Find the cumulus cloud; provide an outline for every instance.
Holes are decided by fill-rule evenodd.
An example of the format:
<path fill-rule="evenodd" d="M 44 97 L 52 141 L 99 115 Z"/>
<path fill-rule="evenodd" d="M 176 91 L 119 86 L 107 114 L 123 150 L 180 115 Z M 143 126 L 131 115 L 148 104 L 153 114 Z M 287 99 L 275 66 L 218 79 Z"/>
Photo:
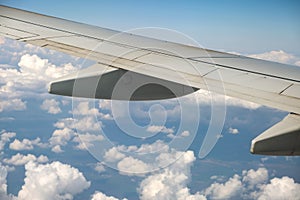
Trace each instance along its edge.
<path fill-rule="evenodd" d="M 261 184 L 265 183 L 268 179 L 268 173 L 267 169 L 263 168 L 260 168 L 256 170 L 251 169 L 247 171 L 245 170 L 242 172 L 243 176 L 243 177 L 242 181 L 248 184 L 248 187 L 252 188 L 251 189 L 260 184 Z"/>
<path fill-rule="evenodd" d="M 97 121 L 94 117 L 90 116 L 86 116 L 78 119 L 73 119 L 72 128 L 80 132 L 78 133 L 89 131 L 99 131 L 102 125 L 102 123 L 101 121 Z"/>
<path fill-rule="evenodd" d="M 102 121 L 97 121 L 97 117 L 100 117 L 102 119 L 113 119 L 109 114 L 104 114 L 100 113 L 98 109 L 94 108 L 90 108 L 89 102 L 80 102 L 74 107 L 73 112 L 74 118 L 64 118 L 57 121 L 53 126 L 57 128 L 53 133 L 49 141 L 50 146 L 52 147 L 52 151 L 58 153 L 62 152 L 61 147 L 66 145 L 70 141 L 77 143 L 76 148 L 81 150 L 85 150 L 87 148 L 94 146 L 94 144 L 103 140 L 104 138 L 101 132 Z"/>
<path fill-rule="evenodd" d="M 206 196 L 210 196 L 213 199 L 229 199 L 235 197 L 241 193 L 243 187 L 240 178 L 240 176 L 235 174 L 233 177 L 232 177 L 226 182 L 222 184 L 223 183 L 214 183 L 209 187 L 204 192 Z"/>
<path fill-rule="evenodd" d="M 4 100 L 6 99 L 1 100 L 0 103 L 0 112 L 6 111 L 10 111 L 14 110 L 18 111 L 25 110 L 26 108 L 26 102 L 21 100 L 22 99 L 15 98 L 14 99 Z M 1 94 L 1 90 L 4 88 L 0 88 L 0 92 Z"/>
<path fill-rule="evenodd" d="M 8 195 L 7 194 L 7 183 L 6 179 L 7 175 L 7 171 L 5 167 L 1 165 L 1 162 L 0 164 L 0 199 L 5 200 L 11 199 L 12 198 Z"/>
<path fill-rule="evenodd" d="M 50 63 L 47 59 L 43 59 L 36 55 L 24 54 L 20 59 L 19 64 L 18 62 L 19 69 L 15 68 L 0 68 L 0 75 L 1 79 L 0 83 L 3 84 L 0 89 L 1 93 L 0 94 L 5 94 L 10 97 L 15 96 L 19 97 L 26 93 L 27 97 L 33 91 L 36 93 L 42 93 L 46 92 L 48 82 L 54 79 L 75 71 L 77 69 L 69 63 L 61 66 L 56 66 Z"/>
<path fill-rule="evenodd" d="M 228 131 L 230 132 L 228 133 L 234 134 L 238 134 L 239 132 L 239 130 L 235 128 L 230 127 Z"/>
<path fill-rule="evenodd" d="M 85 118 L 79 120 L 75 120 L 72 118 L 65 118 L 58 121 L 54 126 L 58 128 L 60 128 L 53 132 L 51 137 L 49 140 L 50 146 L 53 146 L 52 151 L 56 152 L 57 153 L 62 152 L 61 147 L 67 145 L 69 141 L 74 141 L 72 142 L 78 143 L 75 148 L 83 150 L 87 148 L 91 147 L 95 144 L 94 143 L 102 141 L 104 139 L 103 135 L 99 134 L 98 131 L 100 131 L 100 125 L 96 123 L 95 122 L 93 117 L 83 117 Z M 76 131 L 80 131 L 77 133 L 76 135 Z M 85 131 L 89 131 L 90 132 L 85 132 Z"/>
<path fill-rule="evenodd" d="M 298 65 L 300 61 L 300 58 L 297 57 L 282 50 L 275 50 L 273 51 L 267 52 L 259 54 L 255 54 L 249 55 L 248 56 L 255 58 L 266 60 L 283 63 L 288 64 Z"/>
<path fill-rule="evenodd" d="M 1 152 L 4 148 L 7 142 L 8 143 L 11 139 L 12 138 L 16 136 L 16 133 L 14 132 L 8 132 L 4 130 L 3 130 L 1 131 L 0 132 L 0 150 Z"/>
<path fill-rule="evenodd" d="M 147 173 L 152 170 L 152 166 L 146 163 L 141 160 L 128 156 L 130 157 L 126 157 L 119 162 L 118 161 L 117 167 L 120 173 L 123 174 L 131 176 L 143 176 Z"/>
<path fill-rule="evenodd" d="M 43 163 L 48 162 L 48 157 L 43 155 L 38 156 L 40 157 L 36 157 L 36 156 L 31 154 L 23 155 L 19 153 L 15 155 L 8 159 L 8 158 L 3 159 L 3 162 L 12 165 L 17 165 L 15 166 L 24 165 L 27 163 L 31 161 L 34 161 L 39 163 Z"/>
<path fill-rule="evenodd" d="M 64 151 L 62 150 L 60 145 L 56 145 L 52 147 L 51 150 L 52 151 L 56 153 L 61 153 Z"/>
<path fill-rule="evenodd" d="M 103 99 L 99 100 L 99 108 L 103 110 L 110 110 L 111 108 L 111 101 L 109 100 L 101 100 Z"/>
<path fill-rule="evenodd" d="M 260 190 L 257 192 L 253 192 L 252 195 L 253 199 L 263 200 L 266 199 L 278 200 L 285 199 L 296 199 L 299 197 L 300 185 L 299 183 L 295 183 L 295 181 L 291 178 L 285 176 L 281 178 L 274 178 L 270 180 L 270 183 L 260 186 Z"/>
<path fill-rule="evenodd" d="M 105 138 L 101 135 L 96 135 L 88 133 L 84 134 L 82 134 L 76 135 L 78 136 L 74 138 L 73 141 L 78 143 L 79 144 L 75 147 L 78 149 L 84 150 L 86 149 L 94 146 L 94 143 L 102 141 Z"/>
<path fill-rule="evenodd" d="M 199 192 L 192 194 L 187 186 L 187 185 L 190 180 L 190 169 L 195 159 L 193 151 L 181 152 L 169 148 L 166 144 L 161 141 L 158 141 L 152 144 L 144 144 L 139 147 L 135 146 L 117 146 L 110 149 L 105 153 L 105 161 L 117 162 L 117 167 L 120 173 L 129 176 L 144 176 L 145 178 L 140 184 L 138 189 L 141 199 L 206 199 L 204 195 L 200 194 Z M 143 155 L 152 153 L 155 152 L 159 152 L 153 161 L 142 159 L 143 156 L 139 157 L 135 154 Z M 136 155 L 134 156 L 128 156 L 128 153 L 137 153 L 129 155 Z M 146 173 L 151 175 L 145 177 Z M 161 169 L 156 167 L 161 166 Z"/>
<path fill-rule="evenodd" d="M 48 113 L 53 114 L 57 114 L 61 112 L 61 110 L 59 106 L 59 102 L 54 99 L 48 99 L 44 100 L 41 106 L 42 111 L 43 110 L 46 110 Z"/>
<path fill-rule="evenodd" d="M 46 200 L 54 200 L 69 199 L 73 199 L 73 196 L 81 192 L 86 189 L 90 186 L 90 182 L 86 180 L 82 173 L 77 169 L 69 165 L 58 162 L 53 162 L 49 164 L 39 164 L 34 162 L 30 162 L 25 165 L 25 175 L 24 184 L 18 194 L 18 200 L 29 200 L 27 199 L 37 200 L 41 199 Z"/>
<path fill-rule="evenodd" d="M 61 147 L 61 146 L 65 146 L 69 140 L 70 141 L 75 135 L 75 133 L 72 129 L 68 128 L 64 128 L 62 129 L 58 129 L 54 131 L 49 141 L 50 146 L 53 146 L 52 151 L 57 153 L 62 152 Z"/>
<path fill-rule="evenodd" d="M 18 66 L 8 67 L 0 67 L 0 96 L 1 100 L 0 105 L 0 112 L 7 110 L 22 110 L 26 109 L 26 102 L 22 98 L 26 97 L 26 98 L 47 92 L 47 86 L 50 81 L 67 74 L 75 71 L 77 69 L 70 63 L 57 66 L 51 63 L 47 59 L 43 59 L 36 55 L 33 55 L 21 53 L 22 55 L 20 59 L 16 54 L 11 57 L 16 57 L 19 59 Z M 48 111 L 55 113 L 60 111 L 54 106 L 56 105 L 48 106 Z M 47 107 L 46 102 L 43 108 Z"/>
<path fill-rule="evenodd" d="M 249 109 L 254 110 L 260 107 L 261 105 L 251 102 L 227 96 L 224 96 L 220 94 L 211 93 L 211 92 L 204 90 L 198 90 L 193 94 L 198 100 L 201 105 L 211 105 L 211 101 L 214 100 L 217 105 L 225 103 L 226 107 L 227 106 L 241 107 Z M 194 101 L 191 95 L 187 95 L 185 98 L 193 103 Z"/>
<path fill-rule="evenodd" d="M 107 151 L 105 153 L 104 157 L 105 161 L 110 162 L 115 162 L 120 160 L 124 158 L 125 156 L 125 154 L 121 153 L 119 149 L 117 147 L 113 147 L 111 148 Z"/>
<path fill-rule="evenodd" d="M 190 168 L 192 164 L 195 159 L 195 157 L 192 151 L 188 151 L 183 153 L 183 155 L 178 158 L 173 164 L 165 168 L 158 173 L 153 173 L 155 174 L 149 176 L 142 181 L 139 187 L 140 198 L 144 200 L 149 199 L 207 199 L 198 192 L 194 194 L 191 194 L 189 189 L 187 186 L 189 180 L 190 174 Z"/>
<path fill-rule="evenodd" d="M 145 174 L 157 169 L 164 164 L 161 160 L 157 160 L 160 154 L 164 153 L 168 153 L 172 154 L 176 151 L 170 149 L 167 144 L 159 140 L 151 144 L 143 144 L 139 147 L 134 145 L 129 146 L 121 145 L 113 147 L 107 150 L 104 154 L 104 161 L 109 163 L 114 164 L 121 174 L 124 174 L 132 176 L 136 175 L 137 176 L 144 176 Z M 174 162 L 173 160 L 169 160 L 167 161 Z"/>
<path fill-rule="evenodd" d="M 104 161 L 117 168 L 120 174 L 131 176 L 144 176 L 148 174 L 170 165 L 178 160 L 186 158 L 186 152 L 177 151 L 174 149 L 168 147 L 170 146 L 159 140 L 151 144 L 142 144 L 140 147 L 132 145 L 133 146 L 126 146 L 122 145 L 113 147 L 107 150 L 104 154 Z M 189 155 L 192 152 L 188 152 Z"/>
<path fill-rule="evenodd" d="M 173 134 L 174 132 L 173 128 L 168 128 L 164 126 L 160 126 L 152 125 L 153 126 L 148 126 L 147 129 L 147 131 L 153 133 L 157 133 L 159 132 L 169 134 Z"/>
<path fill-rule="evenodd" d="M 97 162 L 94 168 L 94 170 L 98 172 L 99 173 L 101 173 L 105 171 L 105 167 L 104 166 L 101 162 Z"/>
<path fill-rule="evenodd" d="M 103 193 L 99 191 L 97 191 L 92 195 L 92 199 L 90 200 L 117 200 L 119 199 L 112 196 L 108 196 Z M 122 200 L 126 200 L 125 198 Z"/>
<path fill-rule="evenodd" d="M 23 80 L 33 87 L 37 87 L 36 83 L 45 83 L 43 84 L 44 86 L 47 80 L 47 82 L 60 77 L 76 70 L 76 68 L 69 63 L 64 65 L 60 67 L 58 67 L 50 63 L 48 59 L 43 59 L 36 55 L 32 55 L 26 54 L 21 57 L 19 64 L 18 62 L 18 64 L 23 77 L 25 76 L 25 80 Z"/>
<path fill-rule="evenodd" d="M 190 132 L 186 130 L 177 135 L 171 134 L 166 135 L 170 138 L 182 138 L 190 136 Z"/>
<path fill-rule="evenodd" d="M 41 141 L 40 138 L 37 138 L 33 140 L 25 139 L 24 138 L 21 142 L 20 140 L 16 139 L 11 143 L 10 142 L 9 148 L 13 150 L 19 150 L 17 151 L 24 150 L 31 150 L 35 147 L 33 146 L 43 146 L 43 144 L 39 141 Z"/>
<path fill-rule="evenodd" d="M 76 148 L 82 150 L 86 150 L 86 148 L 93 147 L 96 143 L 100 142 L 105 138 L 102 134 L 102 122 L 98 120 L 98 118 L 108 120 L 112 119 L 111 114 L 104 114 L 87 102 L 79 102 L 74 105 L 72 113 L 75 118 L 64 118 L 57 121 L 54 125 L 55 128 L 57 128 L 52 134 L 51 138 L 49 140 L 49 146 L 52 147 L 52 151 L 56 153 L 64 152 L 61 147 L 66 145 L 70 142 L 77 143 Z"/>
<path fill-rule="evenodd" d="M 99 131 L 102 125 L 101 121 L 96 119 L 104 119 L 109 120 L 113 117 L 109 114 L 104 114 L 100 112 L 99 111 L 99 110 L 95 108 L 87 102 L 81 102 L 73 106 L 72 114 L 74 115 L 74 118 L 65 118 L 58 121 L 54 126 L 58 128 L 63 128 L 67 127 L 71 129 L 75 129 L 81 132 L 94 131 Z"/>
<path fill-rule="evenodd" d="M 129 146 L 121 145 L 113 147 L 107 150 L 104 155 L 104 158 L 106 162 L 117 162 L 123 159 L 127 156 L 129 155 L 138 157 L 143 160 L 144 155 L 147 154 L 152 154 L 158 152 L 159 154 L 162 153 L 166 153 L 170 151 L 169 146 L 160 140 L 157 140 L 157 141 L 151 144 L 143 144 L 139 147 L 134 145 Z M 152 163 L 150 164 L 154 164 L 156 163 Z"/>
<path fill-rule="evenodd" d="M 274 178 L 269 181 L 268 178 L 268 172 L 266 168 L 259 168 L 256 170 L 252 169 L 248 170 L 243 170 L 242 175 L 235 174 L 226 181 L 222 183 L 215 182 L 203 191 L 202 192 L 207 198 L 214 199 L 233 199 L 231 198 L 240 199 L 261 199 L 259 200 L 268 199 L 295 199 L 299 194 L 300 184 L 295 182 L 293 179 L 285 176 L 281 178 Z"/>
<path fill-rule="evenodd" d="M 191 151 L 182 152 L 176 151 L 164 151 L 157 156 L 155 160 L 164 167 L 156 171 L 150 171 L 150 175 L 145 177 L 140 184 L 138 191 L 141 199 L 293 199 L 298 193 L 300 184 L 296 183 L 293 179 L 288 177 L 274 178 L 269 181 L 268 170 L 262 167 L 256 170 L 252 169 L 247 170 L 243 170 L 241 174 L 235 174 L 226 180 L 224 176 L 220 177 L 215 176 L 211 179 L 216 181 L 205 189 L 191 194 L 188 184 L 191 179 L 190 169 L 195 159 L 194 153 Z M 153 167 L 150 163 L 142 162 L 126 156 L 121 161 L 126 159 L 128 161 L 125 166 L 130 169 L 129 163 L 133 163 L 137 171 L 141 169 L 147 170 L 149 167 Z M 136 150 L 141 148 L 130 148 Z M 127 149 L 123 147 L 122 150 Z M 278 190 L 278 197 L 276 195 Z M 129 173 L 128 175 L 133 175 Z"/>
<path fill-rule="evenodd" d="M 188 137 L 190 134 L 190 132 L 188 131 L 184 131 L 179 135 L 183 137 Z"/>
<path fill-rule="evenodd" d="M 89 102 L 87 101 L 82 101 L 84 102 L 80 102 L 77 104 L 76 105 L 72 112 L 73 115 L 84 116 L 92 116 L 100 118 L 100 119 L 111 120 L 113 119 L 111 115 L 107 113 L 108 114 L 105 114 L 101 112 Z"/>

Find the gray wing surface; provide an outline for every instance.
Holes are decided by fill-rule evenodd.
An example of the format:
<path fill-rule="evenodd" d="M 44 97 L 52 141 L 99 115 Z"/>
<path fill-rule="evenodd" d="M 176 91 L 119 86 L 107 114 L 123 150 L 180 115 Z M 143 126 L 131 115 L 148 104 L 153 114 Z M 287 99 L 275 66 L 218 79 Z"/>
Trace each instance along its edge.
<path fill-rule="evenodd" d="M 20 41 L 66 53 L 71 55 L 96 61 L 96 64 L 79 72 L 53 81 L 50 85 L 49 92 L 55 94 L 92 98 L 130 100 L 148 100 L 174 98 L 188 94 L 200 89 L 208 90 L 290 112 L 288 116 L 280 122 L 267 130 L 252 141 L 251 152 L 256 154 L 279 155 L 300 155 L 300 67 L 272 62 L 185 45 L 136 35 L 93 26 L 3 6 L 0 6 L 0 35 Z M 143 85 L 141 88 L 136 85 Z"/>

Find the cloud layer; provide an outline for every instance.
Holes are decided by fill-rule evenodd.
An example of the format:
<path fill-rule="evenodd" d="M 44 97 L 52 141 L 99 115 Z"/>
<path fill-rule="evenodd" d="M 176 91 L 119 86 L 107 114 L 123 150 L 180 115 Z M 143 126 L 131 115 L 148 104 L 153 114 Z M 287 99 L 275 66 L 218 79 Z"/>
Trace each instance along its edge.
<path fill-rule="evenodd" d="M 30 162 L 24 166 L 26 171 L 25 176 L 26 176 L 24 180 L 25 182 L 18 194 L 18 200 L 29 200 L 27 199 L 38 200 L 42 199 L 45 200 L 52 200 L 73 199 L 73 196 L 81 192 L 90 186 L 90 182 L 87 181 L 83 175 L 78 169 L 74 168 L 69 165 L 63 164 L 59 162 L 53 162 L 49 164 L 39 164 L 32 162 Z"/>

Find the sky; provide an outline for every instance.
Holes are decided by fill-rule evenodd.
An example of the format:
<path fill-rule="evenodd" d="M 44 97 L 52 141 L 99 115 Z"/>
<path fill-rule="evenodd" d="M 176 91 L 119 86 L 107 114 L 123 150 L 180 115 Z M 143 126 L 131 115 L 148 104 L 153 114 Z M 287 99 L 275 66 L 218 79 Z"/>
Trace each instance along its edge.
<path fill-rule="evenodd" d="M 251 140 L 286 116 L 285 112 L 237 99 L 216 95 L 216 103 L 221 105 L 225 97 L 226 111 L 224 121 L 221 125 L 219 140 L 210 153 L 201 160 L 198 155 L 203 139 L 209 128 L 212 114 L 210 95 L 204 91 L 175 100 L 125 103 L 102 100 L 91 100 L 65 97 L 47 94 L 48 83 L 54 79 L 78 70 L 82 67 L 83 59 L 0 37 L 0 195 L 1 199 L 133 199 L 300 199 L 300 157 L 270 156 L 253 155 L 249 152 Z M 25 1 L 0 1 L 4 5 L 121 31 L 151 27 L 160 28 L 186 36 L 205 48 L 240 54 L 252 57 L 300 66 L 300 3 L 296 1 L 231 1 L 115 1 L 46 1 L 29 0 Z M 130 107 L 130 119 L 124 110 L 126 106 Z M 157 35 L 172 40 L 168 36 Z"/>

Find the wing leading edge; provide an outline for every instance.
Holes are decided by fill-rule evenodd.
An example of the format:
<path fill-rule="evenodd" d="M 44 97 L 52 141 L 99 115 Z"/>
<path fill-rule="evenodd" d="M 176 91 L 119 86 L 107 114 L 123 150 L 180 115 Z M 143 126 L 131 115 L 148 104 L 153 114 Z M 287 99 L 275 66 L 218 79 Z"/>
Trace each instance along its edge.
<path fill-rule="evenodd" d="M 252 141 L 251 152 L 256 154 L 279 155 L 300 155 L 300 129 L 299 125 L 300 101 L 300 72 L 299 67 L 266 61 L 179 44 L 115 31 L 30 12 L 12 8 L 0 6 L 0 35 L 31 44 L 56 50 L 72 55 L 93 60 L 98 63 L 82 72 L 57 79 L 50 84 L 49 92 L 62 95 L 97 98 L 132 100 L 147 100 L 171 98 L 188 94 L 198 89 L 204 89 L 234 97 L 246 100 L 293 113 L 273 127 L 269 129 Z M 95 84 L 100 77 L 104 87 L 95 87 L 89 91 L 85 89 L 92 83 Z M 132 94 L 130 98 L 121 92 Z M 141 88 L 136 87 L 140 84 L 145 86 Z M 115 85 L 121 85 L 117 91 Z M 126 88 L 122 81 L 127 83 Z"/>

